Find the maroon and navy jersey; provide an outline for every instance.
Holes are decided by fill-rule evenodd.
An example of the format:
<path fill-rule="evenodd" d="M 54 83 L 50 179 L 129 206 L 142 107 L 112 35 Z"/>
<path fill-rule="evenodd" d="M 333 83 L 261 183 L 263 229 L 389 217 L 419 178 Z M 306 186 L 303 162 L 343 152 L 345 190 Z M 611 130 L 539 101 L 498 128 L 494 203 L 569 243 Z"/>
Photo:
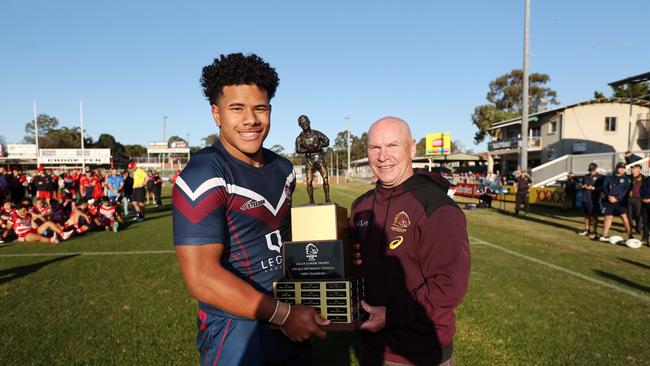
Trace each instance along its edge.
<path fill-rule="evenodd" d="M 263 148 L 264 164 L 261 168 L 252 167 L 231 156 L 218 140 L 213 146 L 206 148 L 195 154 L 177 179 L 172 191 L 174 242 L 176 246 L 186 245 L 223 244 L 225 248 L 221 261 L 222 266 L 263 292 L 271 294 L 272 282 L 281 279 L 281 246 L 283 241 L 289 239 L 289 216 L 292 194 L 295 187 L 295 177 L 292 164 L 287 160 L 268 150 Z M 201 303 L 200 308 L 212 313 L 223 313 L 209 305 Z"/>

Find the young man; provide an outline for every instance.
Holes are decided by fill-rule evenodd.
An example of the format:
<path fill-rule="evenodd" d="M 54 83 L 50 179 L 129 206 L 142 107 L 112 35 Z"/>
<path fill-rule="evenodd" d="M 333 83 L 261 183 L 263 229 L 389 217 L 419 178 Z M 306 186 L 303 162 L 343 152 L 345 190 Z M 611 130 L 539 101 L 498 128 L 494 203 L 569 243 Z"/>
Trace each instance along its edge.
<path fill-rule="evenodd" d="M 393 117 L 385 117 L 374 123 L 368 131 L 368 162 L 378 181 L 376 188 L 359 197 L 353 204 L 349 223 L 360 245 L 361 271 L 365 279 L 365 300 L 361 304 L 370 317 L 361 326 L 362 365 L 454 365 L 453 344 L 456 328 L 454 309 L 459 305 L 467 289 L 470 265 L 470 251 L 465 216 L 455 202 L 447 196 L 449 182 L 439 174 L 412 170 L 412 159 L 415 155 L 416 145 L 406 121 Z"/>
<path fill-rule="evenodd" d="M 80 194 L 82 199 L 87 200 L 92 199 L 94 190 L 97 183 L 97 177 L 95 177 L 90 169 L 87 166 L 84 175 L 80 178 L 79 183 Z"/>
<path fill-rule="evenodd" d="M 616 215 L 620 216 L 629 239 L 633 238 L 631 228 L 627 214 L 627 199 L 631 184 L 631 178 L 625 174 L 625 163 L 620 162 L 616 164 L 614 174 L 606 176 L 603 185 L 603 192 L 605 196 L 603 200 L 603 213 L 605 217 L 602 236 L 600 238 L 601 241 L 609 241 L 609 230 L 612 224 L 613 216 Z"/>
<path fill-rule="evenodd" d="M 163 181 L 158 172 L 154 171 L 152 180 L 153 184 L 153 187 L 154 199 L 153 203 L 155 207 L 162 206 L 162 197 L 161 199 Z"/>
<path fill-rule="evenodd" d="M 133 192 L 131 198 L 132 203 L 136 213 L 136 218 L 135 216 L 134 221 L 141 222 L 144 220 L 144 212 L 145 210 L 144 205 L 146 192 L 145 191 L 145 187 L 148 181 L 148 177 L 147 173 L 134 162 L 130 162 L 128 165 L 128 169 L 133 171 Z"/>
<path fill-rule="evenodd" d="M 644 245 L 650 246 L 649 238 L 650 234 L 650 177 L 643 180 L 640 191 L 640 195 L 642 204 L 642 216 L 643 222 L 642 241 Z"/>
<path fill-rule="evenodd" d="M 628 200 L 628 209 L 630 225 L 633 230 L 636 234 L 640 234 L 642 232 L 644 219 L 643 218 L 644 213 L 641 198 L 641 188 L 645 178 L 641 173 L 641 164 L 634 164 L 631 168 L 631 183 Z"/>
<path fill-rule="evenodd" d="M 124 212 L 124 220 L 129 216 L 129 205 L 131 201 L 133 192 L 133 179 L 130 175 L 129 170 L 125 170 L 122 172 L 122 176 L 124 179 L 124 185 L 122 203 L 123 208 Z"/>
<path fill-rule="evenodd" d="M 36 193 L 36 198 L 42 198 L 46 200 L 48 204 L 50 199 L 52 198 L 52 183 L 50 177 L 46 173 L 44 167 L 38 166 L 38 175 L 33 178 L 33 182 Z"/>
<path fill-rule="evenodd" d="M 65 230 L 74 230 L 74 234 L 80 235 L 90 230 L 90 226 L 93 221 L 88 212 L 88 202 L 84 200 L 78 205 L 72 208 L 70 215 L 68 219 L 64 225 Z"/>
<path fill-rule="evenodd" d="M 278 85 L 278 78 L 274 69 L 256 55 L 231 54 L 220 58 L 203 68 L 202 82 L 204 93 L 209 100 L 213 117 L 220 130 L 220 140 L 195 154 L 177 179 L 172 192 L 174 239 L 177 257 L 184 280 L 191 294 L 199 300 L 197 344 L 202 365 L 307 365 L 311 363 L 310 346 L 306 340 L 313 336 L 326 337 L 320 326 L 329 324 L 313 308 L 279 302 L 271 297 L 272 282 L 283 277 L 279 261 L 282 242 L 288 240 L 290 200 L 295 184 L 292 163 L 261 146 L 269 131 L 271 108 L 270 102 Z M 272 330 L 269 324 L 275 324 L 281 330 Z"/>
<path fill-rule="evenodd" d="M 8 198 L 6 198 L 3 203 L 3 205 L 0 211 L 0 244 L 8 241 L 8 238 L 11 231 L 9 227 L 9 222 L 14 214 L 14 210 L 12 206 L 12 201 Z"/>
<path fill-rule="evenodd" d="M 51 221 L 47 221 L 40 225 L 38 225 L 32 221 L 32 217 L 28 211 L 29 207 L 28 205 L 20 204 L 16 209 L 10 221 L 9 227 L 13 229 L 17 236 L 19 241 L 26 242 L 59 243 L 58 236 L 60 234 L 63 240 L 67 240 L 72 235 L 72 231 L 64 231 Z M 48 238 L 42 235 L 48 230 L 52 231 L 54 233 L 52 237 Z"/>
<path fill-rule="evenodd" d="M 41 198 L 37 198 L 34 205 L 30 210 L 30 214 L 32 215 L 32 219 L 35 223 L 39 225 L 47 221 L 49 221 L 52 213 L 51 207 L 45 203 L 45 199 Z"/>
<path fill-rule="evenodd" d="M 118 210 L 111 200 L 107 197 L 103 197 L 101 201 L 101 205 L 98 210 L 98 214 L 96 218 L 95 217 L 95 222 L 98 227 L 103 228 L 108 231 L 118 232 L 119 226 L 123 221 L 119 214 Z"/>
<path fill-rule="evenodd" d="M 597 239 L 598 217 L 601 213 L 600 204 L 600 197 L 602 186 L 602 181 L 603 177 L 598 173 L 597 164 L 591 163 L 588 168 L 589 173 L 582 178 L 580 186 L 581 190 L 581 210 L 583 214 L 584 222 L 584 230 L 578 233 L 579 235 L 588 236 L 592 239 Z"/>

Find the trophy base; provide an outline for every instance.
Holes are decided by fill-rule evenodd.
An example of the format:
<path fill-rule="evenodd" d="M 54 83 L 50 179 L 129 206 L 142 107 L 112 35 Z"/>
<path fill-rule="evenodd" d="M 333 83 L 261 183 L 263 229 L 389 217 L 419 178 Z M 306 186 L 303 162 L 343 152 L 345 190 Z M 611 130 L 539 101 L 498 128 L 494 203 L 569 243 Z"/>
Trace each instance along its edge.
<path fill-rule="evenodd" d="M 364 296 L 364 285 L 362 276 L 355 276 L 344 280 L 282 280 L 273 283 L 273 296 L 278 300 L 292 304 L 300 304 L 313 307 L 324 319 L 330 320 L 331 324 L 323 329 L 334 331 L 353 331 L 363 322 L 365 313 L 361 307 L 360 301 Z"/>

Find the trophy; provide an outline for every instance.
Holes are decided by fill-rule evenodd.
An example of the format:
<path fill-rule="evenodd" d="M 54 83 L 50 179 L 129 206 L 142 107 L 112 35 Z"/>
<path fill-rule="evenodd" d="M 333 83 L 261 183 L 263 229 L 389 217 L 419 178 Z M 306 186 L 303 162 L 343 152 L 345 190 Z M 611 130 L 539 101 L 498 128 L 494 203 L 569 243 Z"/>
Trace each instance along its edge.
<path fill-rule="evenodd" d="M 301 304 L 313 307 L 322 317 L 332 322 L 324 329 L 335 331 L 352 331 L 363 321 L 364 314 L 360 304 L 364 296 L 364 281 L 352 264 L 352 243 L 348 232 L 347 209 L 329 201 L 327 169 L 322 148 L 329 144 L 329 140 L 321 132 L 309 129 L 309 119 L 305 116 L 300 116 L 299 122 L 304 131 L 296 139 L 296 152 L 305 153 L 307 172 L 307 185 L 310 204 L 291 208 L 291 241 L 282 244 L 282 262 L 284 279 L 273 283 L 273 294 L 276 299 L 292 304 Z M 324 179 L 325 204 L 314 204 L 313 187 L 310 183 L 314 170 L 319 170 Z"/>

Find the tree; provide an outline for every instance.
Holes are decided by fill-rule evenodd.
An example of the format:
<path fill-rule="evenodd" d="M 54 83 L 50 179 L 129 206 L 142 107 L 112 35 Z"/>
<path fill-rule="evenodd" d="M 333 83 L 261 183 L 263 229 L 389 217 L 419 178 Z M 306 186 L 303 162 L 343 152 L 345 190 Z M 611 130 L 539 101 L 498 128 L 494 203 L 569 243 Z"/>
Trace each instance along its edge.
<path fill-rule="evenodd" d="M 170 145 L 174 142 L 181 141 L 187 143 L 187 141 L 179 136 L 175 135 L 172 135 L 168 140 L 168 146 L 172 146 Z"/>
<path fill-rule="evenodd" d="M 1 144 L 0 156 L 4 157 L 5 156 L 7 155 L 7 151 L 6 138 L 2 135 L 0 135 L 0 146 Z"/>
<path fill-rule="evenodd" d="M 147 154 L 147 150 L 144 146 L 137 144 L 133 145 L 124 145 L 124 152 L 125 156 L 129 157 L 129 158 L 146 156 Z"/>
<path fill-rule="evenodd" d="M 650 100 L 650 85 L 646 82 L 640 82 L 642 83 L 628 84 L 623 86 L 612 88 L 612 93 L 611 97 L 616 98 L 638 98 L 643 99 Z M 594 91 L 594 99 L 600 99 L 607 98 L 603 93 L 599 91 Z"/>
<path fill-rule="evenodd" d="M 52 117 L 46 114 L 39 114 L 37 117 L 38 130 L 39 136 L 39 143 L 41 137 L 45 135 L 50 131 L 57 128 L 59 124 L 57 117 Z M 24 142 L 31 144 L 35 143 L 34 122 L 33 120 L 26 123 L 24 128 L 25 132 Z"/>
<path fill-rule="evenodd" d="M 283 155 L 284 148 L 283 146 L 279 144 L 274 144 L 270 149 L 270 150 L 279 155 Z"/>
<path fill-rule="evenodd" d="M 113 136 L 109 134 L 104 133 L 99 135 L 99 137 L 95 145 L 95 147 L 100 148 L 108 148 L 112 150 L 114 150 L 117 144 L 118 144 Z"/>
<path fill-rule="evenodd" d="M 459 140 L 452 140 L 451 143 L 450 152 L 452 153 L 463 152 L 465 149 L 464 144 Z"/>
<path fill-rule="evenodd" d="M 613 89 L 613 97 L 622 98 L 644 98 L 648 99 L 650 93 L 649 86 L 648 82 L 640 82 L 642 83 L 629 84 L 619 87 Z"/>
<path fill-rule="evenodd" d="M 212 146 L 218 139 L 219 141 L 219 134 L 217 133 L 213 133 L 215 134 L 211 134 L 202 139 L 204 147 L 205 146 Z"/>
<path fill-rule="evenodd" d="M 419 140 L 416 145 L 416 156 L 425 156 L 426 154 L 426 138 L 424 137 Z"/>
<path fill-rule="evenodd" d="M 81 133 L 79 127 L 67 128 L 69 127 L 64 127 L 57 129 L 51 129 L 41 137 L 39 134 L 39 148 L 81 148 Z M 93 138 L 84 134 L 84 147 L 93 147 Z"/>
<path fill-rule="evenodd" d="M 486 97 L 488 104 L 475 107 L 474 113 L 472 116 L 472 122 L 478 129 L 474 137 L 475 143 L 479 143 L 483 141 L 487 133 L 487 130 L 493 123 L 508 119 L 513 118 L 521 114 L 523 103 L 522 99 L 523 83 L 523 71 L 520 69 L 514 69 L 510 73 L 502 75 L 489 83 L 489 90 Z M 529 113 L 534 113 L 542 110 L 549 104 L 555 105 L 559 104 L 556 91 L 544 86 L 550 81 L 549 75 L 540 73 L 529 74 Z"/>

